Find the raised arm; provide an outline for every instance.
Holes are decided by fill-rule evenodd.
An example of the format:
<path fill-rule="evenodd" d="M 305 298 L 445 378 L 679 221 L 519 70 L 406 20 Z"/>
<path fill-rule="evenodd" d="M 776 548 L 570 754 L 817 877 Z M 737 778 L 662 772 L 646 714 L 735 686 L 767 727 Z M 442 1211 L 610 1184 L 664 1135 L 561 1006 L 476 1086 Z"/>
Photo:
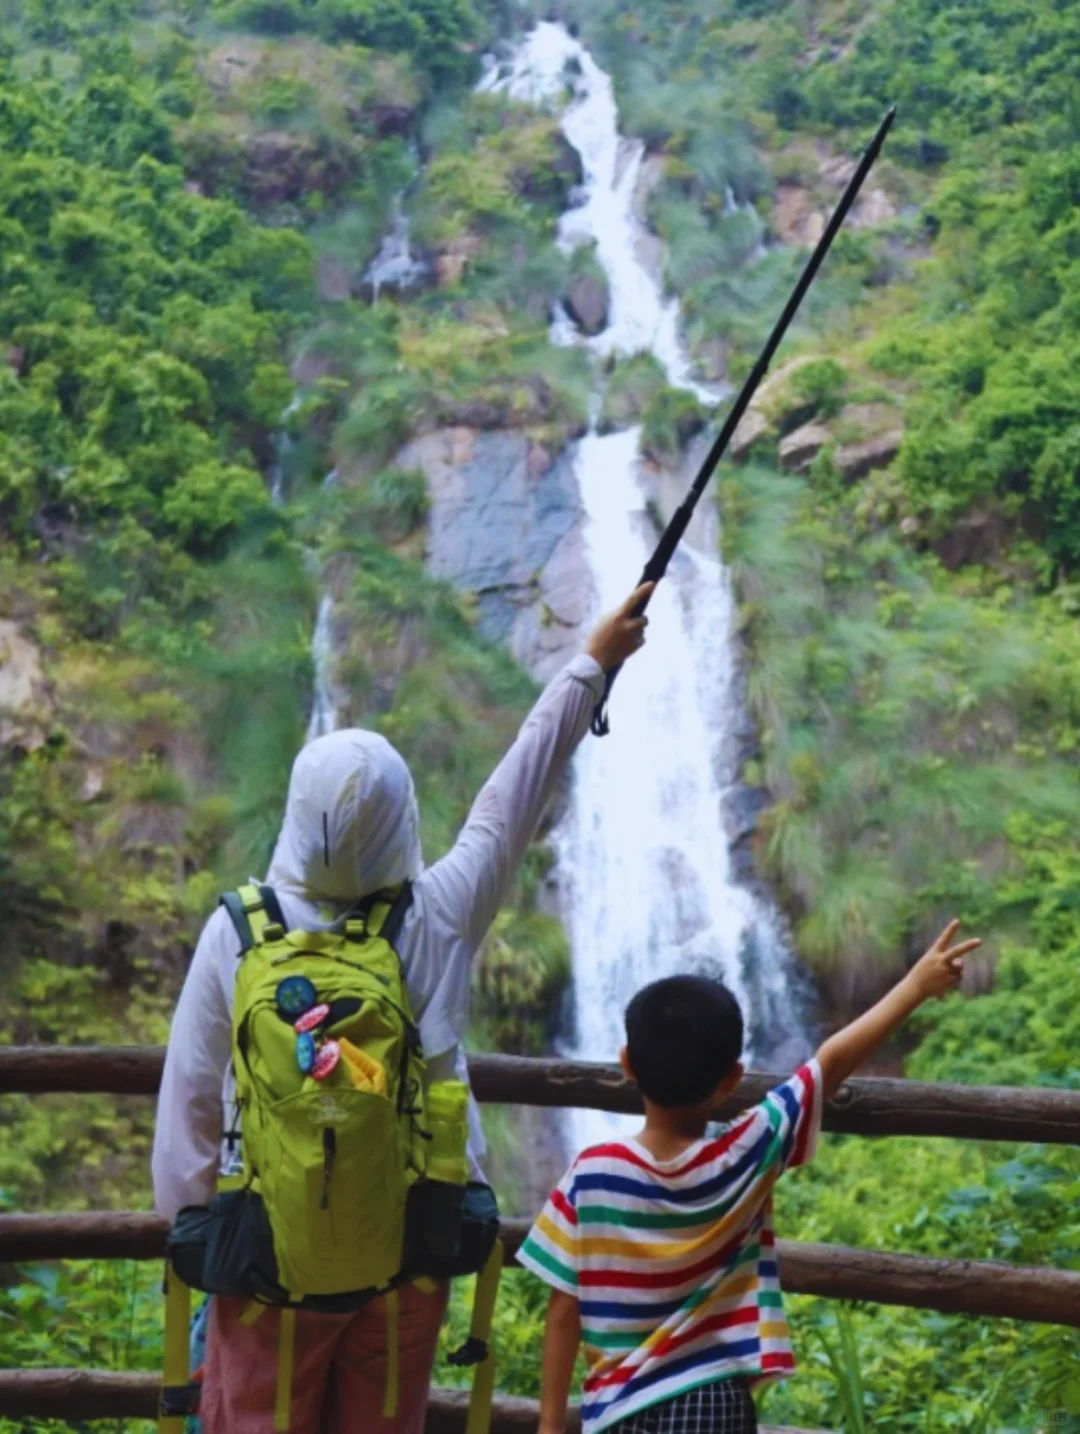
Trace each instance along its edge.
<path fill-rule="evenodd" d="M 222 985 L 222 974 L 231 975 L 240 947 L 226 912 L 219 908 L 203 929 L 173 1018 L 158 1103 L 152 1158 L 154 1198 L 157 1212 L 171 1220 L 184 1205 L 207 1204 L 213 1193 L 220 1161 L 223 1134 L 222 1091 L 230 1057 L 231 1025 L 229 999 Z"/>
<path fill-rule="evenodd" d="M 942 996 L 957 986 L 962 976 L 964 956 L 982 944 L 977 938 L 953 944 L 961 922 L 955 920 L 950 922 L 937 939 L 905 976 L 873 1007 L 827 1040 L 816 1055 L 822 1071 L 825 1099 L 831 1098 L 843 1082 L 888 1039 L 920 1005 L 930 998 Z"/>
<path fill-rule="evenodd" d="M 641 648 L 648 619 L 631 616 L 633 608 L 652 588 L 650 584 L 634 592 L 617 611 L 601 621 L 591 636 L 584 651 L 551 681 L 524 723 L 514 743 L 480 793 L 453 850 L 424 874 L 425 891 L 451 929 L 478 947 L 506 895 L 508 887 L 571 756 L 587 730 L 593 707 L 602 694 L 605 673 Z"/>

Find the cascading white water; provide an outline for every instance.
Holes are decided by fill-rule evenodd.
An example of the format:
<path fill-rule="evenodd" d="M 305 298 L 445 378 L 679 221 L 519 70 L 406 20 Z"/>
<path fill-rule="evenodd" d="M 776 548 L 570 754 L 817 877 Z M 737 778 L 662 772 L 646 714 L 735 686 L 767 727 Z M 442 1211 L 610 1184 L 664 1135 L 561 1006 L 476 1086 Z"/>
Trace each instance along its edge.
<path fill-rule="evenodd" d="M 574 1055 L 610 1060 L 622 1044 L 622 1009 L 636 988 L 661 975 L 691 969 L 719 973 L 749 1013 L 755 1057 L 802 1043 L 791 960 L 777 914 L 764 896 L 736 881 L 722 804 L 736 780 L 737 676 L 732 586 L 717 554 L 715 515 L 698 534 L 699 550 L 684 544 L 650 607 L 649 644 L 626 668 L 613 695 L 610 737 L 585 741 L 575 763 L 572 806 L 555 839 L 573 954 Z M 620 138 L 611 80 L 563 26 L 538 24 L 518 47 L 507 70 L 490 69 L 482 87 L 536 103 L 551 103 L 571 92 L 560 119 L 563 133 L 582 158 L 585 203 L 566 212 L 559 225 L 564 247 L 592 239 L 610 286 L 610 322 L 588 345 L 596 354 L 652 352 L 672 382 L 714 403 L 718 396 L 695 382 L 681 337 L 679 310 L 640 261 L 642 232 L 632 209 L 643 149 Z M 592 430 L 576 448 L 576 469 L 587 520 L 586 536 L 598 612 L 623 600 L 655 541 L 639 480 L 639 429 L 602 436 Z M 614 1117 L 579 1111 L 571 1135 L 576 1144 L 587 1144 L 622 1126 Z M 579 341 L 561 314 L 552 327 L 553 342 Z"/>
<path fill-rule="evenodd" d="M 339 720 L 340 698 L 333 676 L 334 664 L 333 629 L 333 597 L 329 590 L 324 589 L 319 601 L 312 637 L 313 699 L 305 743 L 336 730 Z M 339 479 L 336 467 L 326 475 L 321 484 L 324 490 L 333 488 Z M 313 564 L 318 564 L 313 552 L 309 557 Z"/>
<path fill-rule="evenodd" d="M 309 742 L 336 729 L 338 722 L 337 706 L 330 678 L 333 656 L 332 628 L 333 602 L 330 592 L 324 592 L 320 598 L 312 639 L 312 659 L 314 682 L 313 701 L 305 741 Z"/>
<path fill-rule="evenodd" d="M 412 254 L 410 246 L 410 222 L 402 207 L 400 197 L 394 199 L 391 227 L 384 237 L 379 251 L 365 273 L 364 280 L 371 285 L 373 303 L 378 301 L 381 290 L 385 287 L 394 287 L 403 292 L 419 283 L 427 271 L 425 264 Z"/>

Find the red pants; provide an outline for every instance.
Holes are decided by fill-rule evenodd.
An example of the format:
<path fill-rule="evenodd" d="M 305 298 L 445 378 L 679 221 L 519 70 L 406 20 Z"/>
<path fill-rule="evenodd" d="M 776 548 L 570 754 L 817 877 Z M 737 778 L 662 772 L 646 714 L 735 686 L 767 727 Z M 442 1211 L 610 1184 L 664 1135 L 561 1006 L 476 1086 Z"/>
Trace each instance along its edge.
<path fill-rule="evenodd" d="M 438 1332 L 447 1302 L 447 1285 L 427 1294 L 410 1284 L 399 1291 L 399 1385 L 396 1417 L 389 1419 L 382 1414 L 387 1386 L 387 1313 L 382 1298 L 356 1312 L 338 1315 L 297 1312 L 295 1320 L 289 1434 L 422 1434 Z M 214 1297 L 209 1327 L 201 1408 L 204 1434 L 274 1434 L 281 1313 L 269 1308 L 250 1326 L 239 1318 L 249 1306 L 245 1300 Z"/>

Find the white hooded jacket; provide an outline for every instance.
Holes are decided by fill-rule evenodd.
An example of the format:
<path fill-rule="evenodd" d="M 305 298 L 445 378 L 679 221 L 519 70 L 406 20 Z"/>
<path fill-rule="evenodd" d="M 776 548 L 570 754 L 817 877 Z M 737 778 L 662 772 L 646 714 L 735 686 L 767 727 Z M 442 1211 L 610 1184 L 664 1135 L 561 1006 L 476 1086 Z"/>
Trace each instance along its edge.
<path fill-rule="evenodd" d="M 545 689 L 510 750 L 482 790 L 452 851 L 431 867 L 423 868 L 416 798 L 407 766 L 392 746 L 377 734 L 353 729 L 333 733 L 307 744 L 294 762 L 283 823 L 266 880 L 277 892 L 289 927 L 320 931 L 338 926 L 357 901 L 379 889 L 410 879 L 415 895 L 397 941 L 431 1076 L 467 1075 L 462 1044 L 468 1016 L 470 967 L 568 760 L 587 729 L 593 706 L 603 693 L 604 675 L 595 660 L 583 654 L 570 663 Z M 184 1206 L 209 1201 L 220 1165 L 229 1085 L 231 1011 L 240 944 L 227 913 L 219 907 L 203 928 L 174 1016 L 159 1099 L 152 1162 L 155 1208 L 170 1220 Z M 475 1103 L 470 1108 L 470 1152 L 475 1166 L 485 1148 Z"/>

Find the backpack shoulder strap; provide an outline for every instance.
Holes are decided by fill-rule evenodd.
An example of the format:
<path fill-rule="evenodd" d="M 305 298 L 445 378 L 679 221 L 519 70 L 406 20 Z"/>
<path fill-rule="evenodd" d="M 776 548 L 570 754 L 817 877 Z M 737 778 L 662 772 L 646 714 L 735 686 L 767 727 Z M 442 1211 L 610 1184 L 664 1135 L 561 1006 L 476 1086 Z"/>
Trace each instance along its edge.
<path fill-rule="evenodd" d="M 276 895 L 270 887 L 247 884 L 237 890 L 223 894 L 219 903 L 225 907 L 233 923 L 241 944 L 241 956 L 263 941 L 266 928 L 275 923 L 284 927 L 281 909 Z"/>
<path fill-rule="evenodd" d="M 269 923 L 277 924 L 284 930 L 288 930 L 278 896 L 271 886 L 261 884 L 258 888 Z"/>
<path fill-rule="evenodd" d="M 371 933 L 379 936 L 396 950 L 396 944 L 406 915 L 411 907 L 413 899 L 413 885 L 407 881 L 393 891 L 380 894 L 372 908 L 369 918 L 368 928 Z"/>

